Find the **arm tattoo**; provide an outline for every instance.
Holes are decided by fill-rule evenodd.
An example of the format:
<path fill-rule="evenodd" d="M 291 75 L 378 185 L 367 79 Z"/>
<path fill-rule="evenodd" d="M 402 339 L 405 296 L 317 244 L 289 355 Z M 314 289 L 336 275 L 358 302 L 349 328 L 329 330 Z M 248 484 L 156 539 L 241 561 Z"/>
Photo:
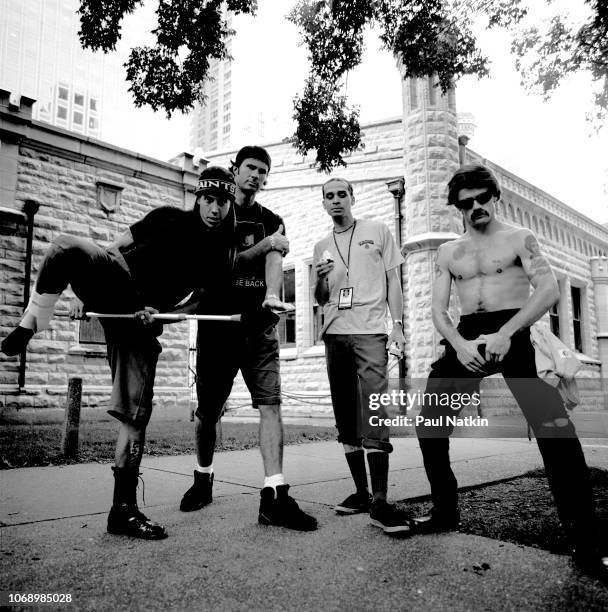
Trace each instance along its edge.
<path fill-rule="evenodd" d="M 541 254 L 538 242 L 534 236 L 528 235 L 525 239 L 525 247 L 531 253 L 530 262 L 531 277 L 537 279 L 540 277 L 551 273 L 551 268 L 546 258 Z"/>
<path fill-rule="evenodd" d="M 436 262 L 435 264 L 435 274 L 436 278 L 440 277 L 443 273 L 442 269 L 440 267 Z"/>

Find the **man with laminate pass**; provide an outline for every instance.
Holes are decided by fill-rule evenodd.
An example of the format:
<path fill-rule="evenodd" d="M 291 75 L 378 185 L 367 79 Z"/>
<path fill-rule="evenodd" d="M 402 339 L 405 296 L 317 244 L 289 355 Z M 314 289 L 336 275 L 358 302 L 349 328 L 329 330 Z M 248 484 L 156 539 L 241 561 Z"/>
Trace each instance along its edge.
<path fill-rule="evenodd" d="M 384 406 L 375 411 L 370 411 L 370 395 L 386 393 L 388 386 L 388 347 L 393 346 L 402 354 L 405 345 L 402 322 L 403 301 L 399 269 L 403 259 L 387 226 L 375 220 L 355 219 L 352 212 L 355 202 L 352 184 L 343 178 L 332 178 L 322 186 L 323 205 L 333 224 L 332 231 L 315 245 L 313 259 L 315 298 L 324 308 L 324 322 L 322 336 L 325 343 L 328 376 L 339 441 L 343 445 L 345 456 L 356 490 L 334 508 L 341 515 L 369 512 L 371 523 L 389 534 L 408 535 L 411 527 L 408 515 L 387 502 L 389 455 L 392 450 L 387 426 L 370 426 L 370 416 L 385 417 Z M 387 305 L 392 319 L 392 329 L 389 337 L 386 333 Z M 367 478 L 366 453 L 372 491 L 370 496 Z"/>

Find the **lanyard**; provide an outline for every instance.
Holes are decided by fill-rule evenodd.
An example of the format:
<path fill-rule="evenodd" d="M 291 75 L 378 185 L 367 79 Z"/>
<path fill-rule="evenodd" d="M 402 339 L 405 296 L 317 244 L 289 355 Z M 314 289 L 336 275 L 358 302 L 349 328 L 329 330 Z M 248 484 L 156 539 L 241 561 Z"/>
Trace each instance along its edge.
<path fill-rule="evenodd" d="M 347 259 L 346 262 L 338 246 L 336 238 L 336 233 L 334 229 L 333 235 L 334 243 L 339 256 L 343 263 L 346 269 L 347 274 L 346 275 L 347 283 L 349 278 L 349 271 L 351 248 L 352 242 L 356 225 L 356 220 L 355 220 L 352 227 L 352 232 L 350 238 L 348 248 Z"/>

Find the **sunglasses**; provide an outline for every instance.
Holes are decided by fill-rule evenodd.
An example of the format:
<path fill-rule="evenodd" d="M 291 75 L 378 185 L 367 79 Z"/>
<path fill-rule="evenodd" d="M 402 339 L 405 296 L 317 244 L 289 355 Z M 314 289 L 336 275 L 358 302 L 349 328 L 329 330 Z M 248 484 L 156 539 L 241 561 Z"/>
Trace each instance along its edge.
<path fill-rule="evenodd" d="M 476 201 L 481 205 L 486 205 L 492 198 L 494 194 L 490 191 L 486 191 L 476 196 L 463 199 L 456 202 L 455 205 L 458 209 L 467 211 L 472 209 Z"/>

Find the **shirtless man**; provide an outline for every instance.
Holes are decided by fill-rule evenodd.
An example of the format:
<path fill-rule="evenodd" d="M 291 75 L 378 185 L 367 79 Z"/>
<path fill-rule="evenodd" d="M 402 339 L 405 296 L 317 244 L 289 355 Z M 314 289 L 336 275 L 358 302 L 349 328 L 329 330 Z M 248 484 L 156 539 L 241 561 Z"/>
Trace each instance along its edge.
<path fill-rule="evenodd" d="M 496 218 L 496 205 L 500 197 L 500 188 L 495 177 L 489 169 L 481 165 L 461 167 L 449 182 L 448 204 L 456 206 L 462 213 L 466 230 L 460 238 L 444 244 L 438 249 L 432 300 L 432 313 L 434 325 L 444 338 L 445 354 L 431 366 L 426 392 L 430 394 L 478 392 L 482 377 L 501 372 L 535 434 L 560 519 L 569 534 L 574 550 L 574 559 L 581 565 L 606 579 L 608 575 L 608 557 L 603 557 L 595 546 L 593 501 L 587 468 L 581 446 L 558 391 L 537 377 L 534 350 L 530 340 L 530 326 L 543 316 L 559 296 L 557 283 L 547 259 L 542 255 L 536 238 L 530 230 L 509 225 Z M 429 400 L 422 407 L 420 416 L 435 421 L 418 424 L 417 433 L 431 490 L 433 508 L 430 514 L 414 519 L 417 529 L 425 533 L 457 529 L 459 521 L 457 482 L 450 465 L 448 437 L 454 428 L 446 423 L 446 415 L 456 416 L 458 411 Z M 453 323 L 448 310 L 452 281 L 456 287 L 462 314 L 457 328 Z"/>

